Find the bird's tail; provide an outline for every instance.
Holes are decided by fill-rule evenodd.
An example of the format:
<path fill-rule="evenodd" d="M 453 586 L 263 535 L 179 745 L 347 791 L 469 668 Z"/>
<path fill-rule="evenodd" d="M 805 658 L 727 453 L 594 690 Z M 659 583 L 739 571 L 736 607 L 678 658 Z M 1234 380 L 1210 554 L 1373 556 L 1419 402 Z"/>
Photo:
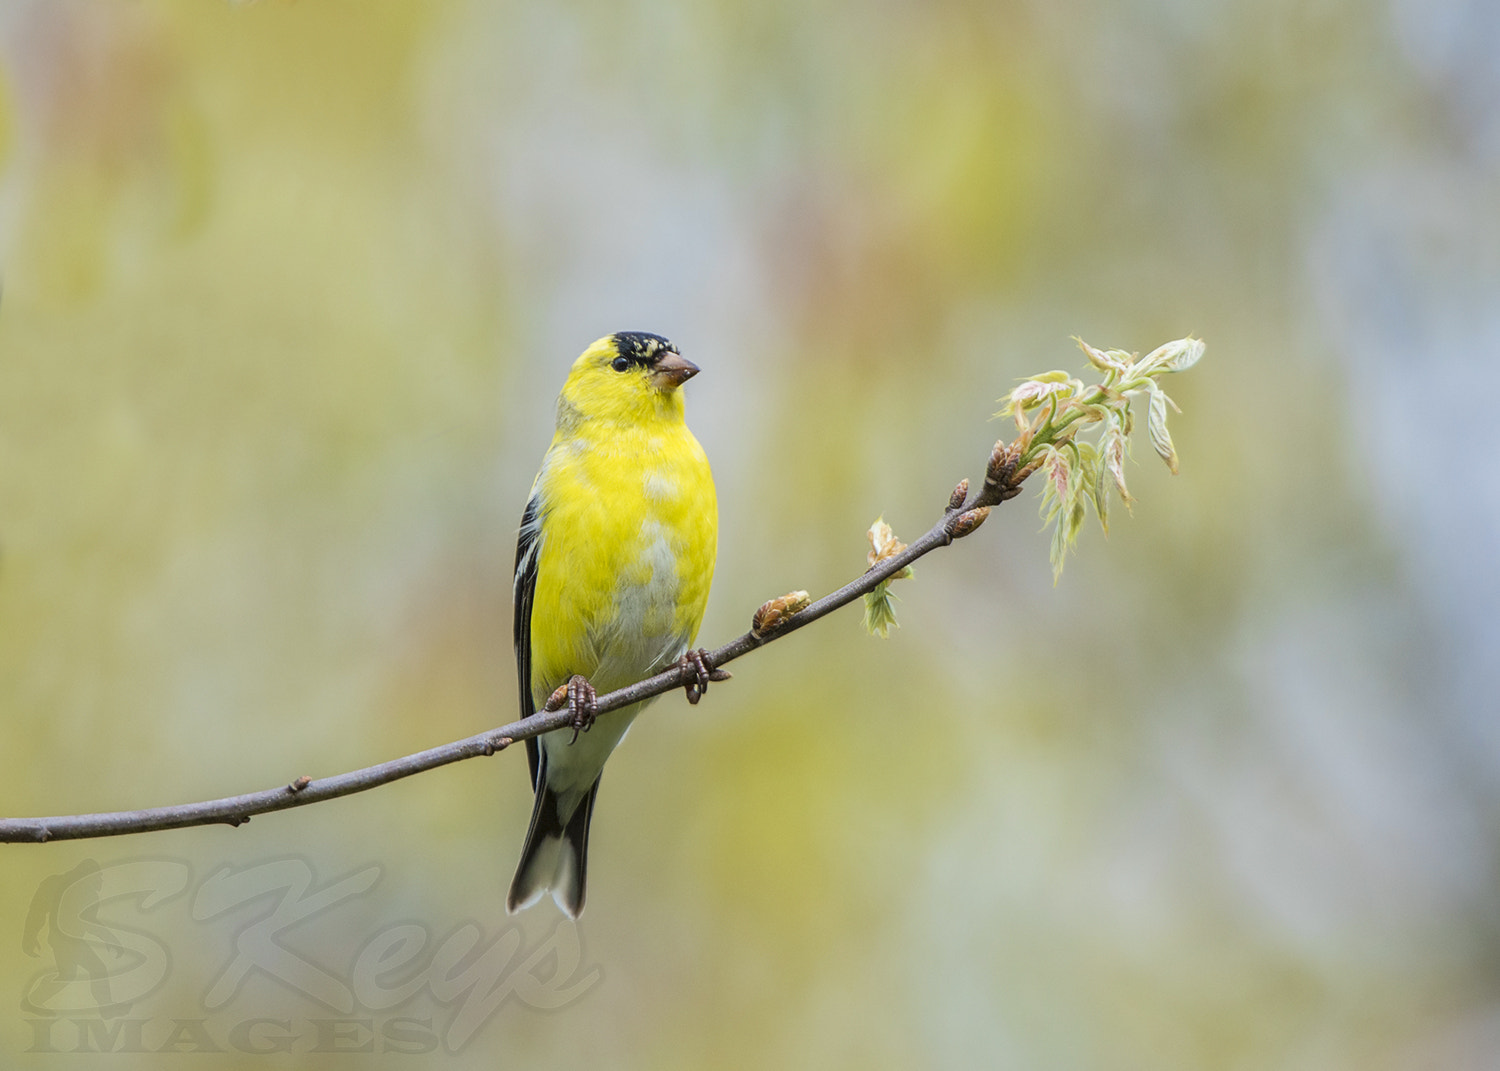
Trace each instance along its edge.
<path fill-rule="evenodd" d="M 599 785 L 597 778 L 583 797 L 577 798 L 570 813 L 563 813 L 567 804 L 563 797 L 551 790 L 544 777 L 539 778 L 531 823 L 507 900 L 507 913 L 514 913 L 532 904 L 550 889 L 557 904 L 570 918 L 577 919 L 583 910 L 585 900 L 587 848 L 591 816 Z"/>

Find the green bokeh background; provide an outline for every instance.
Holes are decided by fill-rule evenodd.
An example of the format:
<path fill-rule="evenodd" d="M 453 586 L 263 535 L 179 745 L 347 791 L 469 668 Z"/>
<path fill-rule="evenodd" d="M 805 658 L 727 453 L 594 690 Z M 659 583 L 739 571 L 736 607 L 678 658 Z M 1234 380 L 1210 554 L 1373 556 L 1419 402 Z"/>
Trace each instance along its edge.
<path fill-rule="evenodd" d="M 23 921 L 42 879 L 93 858 L 113 882 L 132 861 L 189 875 L 183 892 L 148 911 L 126 897 L 99 906 L 105 925 L 151 932 L 172 955 L 165 983 L 127 1009 L 153 1047 L 178 1019 L 197 1019 L 226 1052 L 175 1058 L 206 1067 L 996 1067 L 1026 1069 L 1483 1068 L 1500 1048 L 1500 915 L 1496 909 L 1500 495 L 1492 409 L 1500 365 L 1500 24 L 1481 0 L 921 3 L 59 3 L 0 9 L 0 813 L 42 815 L 176 803 L 340 772 L 478 732 L 514 716 L 509 577 L 515 527 L 569 362 L 592 339 L 619 328 L 667 333 L 705 370 L 688 388 L 689 416 L 715 467 L 721 507 L 719 570 L 702 640 L 735 636 L 761 601 L 795 587 L 827 592 L 864 568 L 864 530 L 877 513 L 914 538 L 1006 429 L 988 418 L 1019 375 L 1082 363 L 1067 336 L 1137 350 L 1192 332 L 1208 340 L 1205 362 L 1172 385 L 1183 474 L 1172 479 L 1140 444 L 1135 516 L 1091 532 L 1055 588 L 1029 496 L 900 584 L 902 628 L 885 642 L 865 636 L 852 609 L 747 660 L 696 709 L 672 695 L 641 720 L 609 768 L 594 826 L 589 909 L 575 933 L 595 985 L 559 1011 L 508 997 L 456 1051 L 317 1054 L 315 1019 L 344 1015 L 261 970 L 213 1009 L 205 995 L 271 897 L 207 918 L 193 904 L 214 873 L 290 859 L 320 884 L 378 867 L 378 882 L 277 938 L 345 981 L 364 942 L 398 923 L 542 945 L 559 925 L 550 903 L 508 920 L 502 902 L 530 808 L 523 760 L 512 752 L 245 826 L 3 850 L 0 1046 L 7 1067 L 162 1067 L 161 1054 L 40 1054 L 27 995 L 52 959 L 23 954 Z M 257 1016 L 288 1021 L 288 1053 L 237 1053 L 225 1033 Z M 357 1018 L 414 1017 L 444 1038 L 455 1009 L 428 994 Z"/>

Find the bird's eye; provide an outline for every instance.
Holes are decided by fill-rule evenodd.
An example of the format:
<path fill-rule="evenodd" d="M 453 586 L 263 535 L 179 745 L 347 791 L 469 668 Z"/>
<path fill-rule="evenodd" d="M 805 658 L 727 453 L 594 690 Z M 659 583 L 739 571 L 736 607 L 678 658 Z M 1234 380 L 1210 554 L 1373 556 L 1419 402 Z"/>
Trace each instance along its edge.
<path fill-rule="evenodd" d="M 614 370 L 618 372 L 625 372 L 630 366 L 631 362 L 627 357 L 619 356 L 613 360 L 611 365 Z"/>

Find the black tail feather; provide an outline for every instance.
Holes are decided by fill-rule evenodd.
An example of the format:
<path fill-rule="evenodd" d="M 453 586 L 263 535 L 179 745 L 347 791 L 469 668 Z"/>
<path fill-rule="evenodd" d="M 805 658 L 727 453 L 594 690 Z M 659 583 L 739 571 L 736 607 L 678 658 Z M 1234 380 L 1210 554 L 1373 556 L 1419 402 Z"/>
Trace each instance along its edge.
<path fill-rule="evenodd" d="M 544 770 L 540 778 L 529 830 L 507 898 L 507 911 L 513 913 L 529 905 L 550 889 L 563 912 L 576 919 L 582 912 L 586 894 L 587 846 L 592 813 L 599 786 L 598 778 L 568 816 L 560 813 L 560 797 L 547 786 Z"/>

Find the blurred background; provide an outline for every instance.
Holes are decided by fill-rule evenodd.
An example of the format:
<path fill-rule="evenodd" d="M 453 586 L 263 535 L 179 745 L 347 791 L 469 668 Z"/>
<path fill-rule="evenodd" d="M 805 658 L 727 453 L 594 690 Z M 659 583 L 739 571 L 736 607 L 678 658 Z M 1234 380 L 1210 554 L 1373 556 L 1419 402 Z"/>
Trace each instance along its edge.
<path fill-rule="evenodd" d="M 1085 365 L 1068 336 L 1137 351 L 1192 332 L 1209 342 L 1204 362 L 1172 383 L 1180 477 L 1137 444 L 1135 516 L 1089 532 L 1055 587 L 1031 494 L 898 585 L 902 627 L 886 642 L 865 635 L 854 608 L 742 662 L 699 708 L 665 697 L 611 762 L 594 825 L 588 913 L 575 928 L 548 903 L 508 920 L 502 904 L 531 805 L 524 760 L 514 752 L 247 825 L 3 850 L 0 1046 L 8 1066 L 60 1066 L 48 1051 L 112 1051 L 99 1065 L 159 1067 L 154 1049 L 198 1052 L 201 1067 L 326 1066 L 335 1050 L 368 1047 L 370 1066 L 1461 1069 L 1500 1060 L 1499 474 L 1487 402 L 1500 383 L 1500 16 L 1483 0 L 898 3 L 12 2 L 0 9 L 0 813 L 26 817 L 184 802 L 345 771 L 481 731 L 515 715 L 509 584 L 515 529 L 569 363 L 594 337 L 625 328 L 668 334 L 705 372 L 688 387 L 689 419 L 715 466 L 722 517 L 718 578 L 700 640 L 714 646 L 743 631 L 759 602 L 797 587 L 823 593 L 859 573 L 875 515 L 914 539 L 1008 427 L 989 418 L 1019 376 Z"/>

